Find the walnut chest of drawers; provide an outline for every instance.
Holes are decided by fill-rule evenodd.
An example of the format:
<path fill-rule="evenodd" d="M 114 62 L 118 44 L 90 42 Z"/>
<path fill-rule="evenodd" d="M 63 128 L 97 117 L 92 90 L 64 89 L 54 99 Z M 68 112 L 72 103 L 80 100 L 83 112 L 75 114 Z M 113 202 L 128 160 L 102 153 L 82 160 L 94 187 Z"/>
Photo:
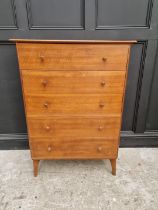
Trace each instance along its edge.
<path fill-rule="evenodd" d="M 130 50 L 131 45 L 133 41 L 80 41 L 63 41 L 25 40 L 16 40 L 17 52 L 19 61 L 20 73 L 22 85 L 30 147 L 32 160 L 34 165 L 34 175 L 37 176 L 39 160 L 50 159 L 110 159 L 112 167 L 112 174 L 116 175 L 116 161 L 118 154 L 119 140 L 124 96 L 127 73 Z"/>

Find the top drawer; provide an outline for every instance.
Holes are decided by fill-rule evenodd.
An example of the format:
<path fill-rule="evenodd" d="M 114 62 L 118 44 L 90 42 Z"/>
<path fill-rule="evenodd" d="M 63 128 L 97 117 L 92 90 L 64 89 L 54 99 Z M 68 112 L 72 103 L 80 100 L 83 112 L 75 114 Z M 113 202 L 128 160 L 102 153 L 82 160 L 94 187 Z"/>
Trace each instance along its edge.
<path fill-rule="evenodd" d="M 20 69 L 31 70 L 88 70 L 92 71 L 93 70 L 126 70 L 128 60 L 129 48 L 129 44 L 52 44 L 30 43 L 17 43 L 18 54 Z"/>

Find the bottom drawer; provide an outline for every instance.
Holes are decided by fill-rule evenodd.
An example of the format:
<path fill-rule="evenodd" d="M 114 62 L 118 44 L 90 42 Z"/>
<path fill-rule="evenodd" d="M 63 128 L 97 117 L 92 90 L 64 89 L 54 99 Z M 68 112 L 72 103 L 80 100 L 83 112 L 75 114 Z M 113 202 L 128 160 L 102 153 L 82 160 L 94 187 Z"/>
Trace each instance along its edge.
<path fill-rule="evenodd" d="M 57 140 L 48 138 L 50 139 L 39 139 L 37 140 L 31 139 L 30 144 L 32 159 L 106 159 L 115 158 L 117 157 L 118 147 L 118 139 L 93 138 L 81 139 L 80 138 L 76 139 L 57 139 Z"/>

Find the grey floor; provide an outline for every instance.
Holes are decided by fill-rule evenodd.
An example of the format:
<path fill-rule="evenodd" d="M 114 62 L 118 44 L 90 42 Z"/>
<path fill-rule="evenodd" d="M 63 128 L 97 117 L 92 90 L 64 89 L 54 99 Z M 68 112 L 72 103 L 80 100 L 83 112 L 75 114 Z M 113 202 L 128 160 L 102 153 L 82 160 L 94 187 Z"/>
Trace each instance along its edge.
<path fill-rule="evenodd" d="M 117 165 L 117 176 L 115 177 L 111 175 L 111 170 L 109 160 L 99 161 L 41 161 L 39 171 L 39 176 L 36 178 L 33 177 L 32 163 L 30 156 L 29 151 L 0 151 L 0 210 L 16 210 L 20 209 L 25 210 L 158 210 L 158 149 L 145 148 L 137 149 L 131 148 L 133 149 L 120 149 L 119 153 L 119 157 Z"/>

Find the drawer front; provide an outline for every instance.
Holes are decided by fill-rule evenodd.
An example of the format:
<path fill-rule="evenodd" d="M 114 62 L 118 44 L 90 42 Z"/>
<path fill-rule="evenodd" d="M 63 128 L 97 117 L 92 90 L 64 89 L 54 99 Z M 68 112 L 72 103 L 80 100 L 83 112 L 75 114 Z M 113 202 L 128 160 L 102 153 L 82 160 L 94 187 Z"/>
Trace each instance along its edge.
<path fill-rule="evenodd" d="M 39 44 L 17 43 L 17 47 L 19 60 L 20 69 L 31 70 L 80 70 L 78 71 L 85 70 L 95 70 L 93 71 L 100 70 L 126 70 L 128 61 L 129 48 L 128 44 L 119 45 L 111 44 Z"/>
<path fill-rule="evenodd" d="M 26 95 L 25 97 L 25 101 L 27 113 L 27 115 L 58 115 L 63 114 L 76 115 L 80 114 L 87 115 L 97 115 L 104 114 L 108 115 L 115 114 L 121 114 L 122 104 L 122 96 L 121 94 L 113 95 L 88 95 L 84 94 L 80 95 L 81 94 L 74 95 L 68 94 L 70 95 L 38 95 L 40 96 L 34 95 Z"/>
<path fill-rule="evenodd" d="M 22 77 L 24 89 L 25 94 L 36 94 L 36 93 L 40 94 L 47 93 L 45 94 L 74 93 L 102 93 L 107 94 L 105 93 L 119 94 L 123 92 L 124 86 L 125 76 L 126 72 L 124 71 L 69 71 L 31 71 L 23 70 L 22 73 Z"/>
<path fill-rule="evenodd" d="M 31 138 L 30 146 L 31 150 L 31 154 L 33 159 L 86 159 L 86 158 L 90 159 L 115 158 L 117 157 L 118 143 L 118 139 L 93 138 L 83 139 L 77 138 L 79 139 L 66 139 L 68 138 L 54 140 L 56 139 L 49 140 L 47 139 L 43 140 L 38 138 L 38 141 L 33 141 L 35 140 Z"/>
<path fill-rule="evenodd" d="M 57 116 L 59 117 L 52 117 L 54 118 L 46 117 L 48 118 L 32 117 L 28 117 L 28 125 L 29 135 L 32 139 L 32 137 L 36 137 L 38 140 L 38 137 L 50 137 L 55 138 L 64 137 L 78 137 L 82 138 L 91 137 L 104 137 L 115 138 L 119 136 L 120 130 L 120 124 L 121 118 L 119 117 L 94 117 L 96 118 L 90 117 L 61 117 Z"/>

